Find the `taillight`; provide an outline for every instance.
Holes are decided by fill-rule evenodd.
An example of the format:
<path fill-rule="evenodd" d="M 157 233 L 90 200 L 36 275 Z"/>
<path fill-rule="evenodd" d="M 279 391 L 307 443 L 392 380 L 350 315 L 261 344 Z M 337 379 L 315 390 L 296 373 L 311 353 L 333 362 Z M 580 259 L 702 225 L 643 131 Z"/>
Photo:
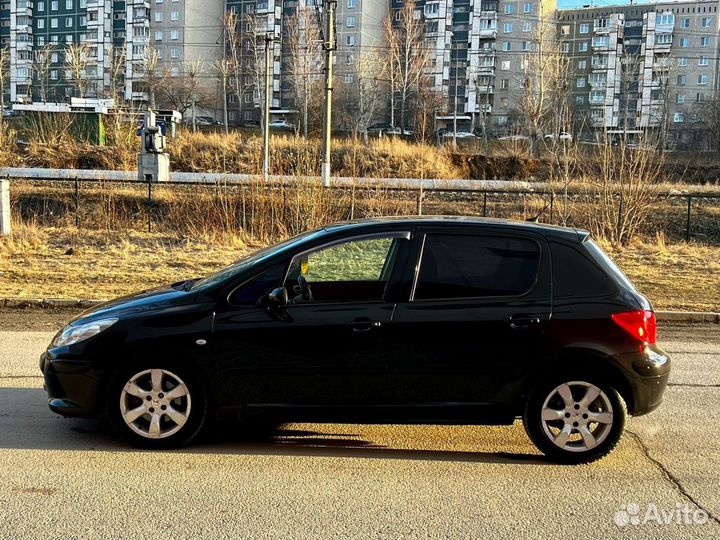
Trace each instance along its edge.
<path fill-rule="evenodd" d="M 657 328 L 655 313 L 649 309 L 642 311 L 638 311 L 618 313 L 612 314 L 612 320 L 632 337 L 645 344 L 656 344 Z"/>

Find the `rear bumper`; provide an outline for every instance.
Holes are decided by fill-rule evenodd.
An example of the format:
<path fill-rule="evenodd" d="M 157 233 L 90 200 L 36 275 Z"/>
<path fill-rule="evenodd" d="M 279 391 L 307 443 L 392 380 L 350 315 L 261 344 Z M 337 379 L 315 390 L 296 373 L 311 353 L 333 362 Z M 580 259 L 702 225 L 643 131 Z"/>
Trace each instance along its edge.
<path fill-rule="evenodd" d="M 101 372 L 93 367 L 93 363 L 89 361 L 68 360 L 57 357 L 51 351 L 47 351 L 40 356 L 40 368 L 43 374 L 45 383 L 44 387 L 48 395 L 48 406 L 52 411 L 64 416 L 81 417 L 92 417 L 97 415 L 99 411 L 98 396 Z"/>
<path fill-rule="evenodd" d="M 633 406 L 632 415 L 637 416 L 644 415 L 658 408 L 662 402 L 665 389 L 669 379 L 671 368 L 671 360 L 668 354 L 656 346 L 648 346 L 642 352 L 631 364 L 633 372 L 632 384 L 633 388 Z"/>

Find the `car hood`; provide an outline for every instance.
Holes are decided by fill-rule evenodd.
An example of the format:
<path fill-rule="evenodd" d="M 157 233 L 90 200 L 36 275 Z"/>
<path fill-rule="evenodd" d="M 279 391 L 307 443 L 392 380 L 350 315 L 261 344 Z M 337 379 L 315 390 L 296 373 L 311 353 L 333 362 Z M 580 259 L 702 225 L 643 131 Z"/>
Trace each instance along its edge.
<path fill-rule="evenodd" d="M 194 294 L 179 288 L 168 285 L 124 296 L 101 304 L 88 309 L 70 322 L 71 325 L 109 317 L 120 317 L 157 310 L 165 307 L 181 305 L 185 304 L 184 299 L 190 302 Z"/>

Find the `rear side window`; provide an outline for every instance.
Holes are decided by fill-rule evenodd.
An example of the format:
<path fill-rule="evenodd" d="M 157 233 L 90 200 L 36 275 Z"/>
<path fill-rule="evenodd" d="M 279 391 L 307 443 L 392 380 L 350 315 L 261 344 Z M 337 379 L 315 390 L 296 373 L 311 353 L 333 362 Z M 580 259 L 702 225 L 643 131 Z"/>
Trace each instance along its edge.
<path fill-rule="evenodd" d="M 555 297 L 586 297 L 605 296 L 614 292 L 615 288 L 608 277 L 589 256 L 581 246 L 574 246 L 550 240 L 553 271 L 553 293 Z"/>
<path fill-rule="evenodd" d="M 540 246 L 531 239 L 490 236 L 458 235 L 431 235 L 426 236 L 414 298 L 418 300 L 487 297 L 498 296 L 515 296 L 525 294 L 533 287 L 538 273 L 540 254 Z"/>

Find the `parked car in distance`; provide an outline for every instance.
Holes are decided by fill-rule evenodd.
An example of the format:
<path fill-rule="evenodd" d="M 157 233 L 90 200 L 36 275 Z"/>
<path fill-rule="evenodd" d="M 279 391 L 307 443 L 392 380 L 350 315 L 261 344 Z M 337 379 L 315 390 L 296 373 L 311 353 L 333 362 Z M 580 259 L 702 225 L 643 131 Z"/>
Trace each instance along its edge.
<path fill-rule="evenodd" d="M 387 134 L 392 135 L 400 135 L 411 136 L 415 134 L 414 130 L 410 129 L 403 129 L 399 127 L 393 127 L 393 128 L 386 131 Z"/>
<path fill-rule="evenodd" d="M 557 140 L 561 142 L 572 142 L 573 138 L 571 134 L 566 132 L 560 132 L 557 137 Z M 552 133 L 549 133 L 544 136 L 545 141 L 553 141 L 556 139 L 556 135 Z"/>
<path fill-rule="evenodd" d="M 269 122 L 269 127 L 272 129 L 286 129 L 290 130 L 294 129 L 295 126 L 286 120 L 274 120 Z"/>
<path fill-rule="evenodd" d="M 375 123 L 370 125 L 367 129 L 368 133 L 378 133 L 390 131 L 396 129 L 391 124 L 383 122 Z"/>
<path fill-rule="evenodd" d="M 456 137 L 454 138 L 461 139 L 473 138 L 475 137 L 474 133 L 463 131 L 458 131 Z M 446 130 L 441 132 L 441 136 L 448 138 L 453 138 L 454 134 L 453 131 Z"/>
<path fill-rule="evenodd" d="M 505 141 L 505 140 L 510 141 L 525 141 L 529 140 L 529 136 L 518 134 L 514 134 L 516 135 L 511 135 L 498 137 L 498 140 Z"/>
<path fill-rule="evenodd" d="M 223 122 L 208 116 L 195 116 L 195 124 L 198 126 L 219 126 L 223 125 Z M 188 125 L 192 125 L 192 116 L 183 117 L 182 123 Z"/>
<path fill-rule="evenodd" d="M 192 441 L 212 419 L 229 429 L 233 422 L 340 422 L 446 424 L 511 424 L 520 418 L 534 444 L 551 459 L 568 463 L 590 462 L 610 453 L 622 436 L 627 415 L 644 415 L 660 405 L 670 370 L 670 357 L 656 344 L 656 320 L 651 304 L 629 281 L 585 231 L 530 223 L 467 217 L 380 218 L 339 223 L 305 233 L 255 253 L 214 274 L 123 297 L 87 311 L 58 332 L 40 359 L 51 410 L 66 416 L 94 416 L 106 412 L 117 431 L 135 444 L 153 448 L 178 446 Z"/>

